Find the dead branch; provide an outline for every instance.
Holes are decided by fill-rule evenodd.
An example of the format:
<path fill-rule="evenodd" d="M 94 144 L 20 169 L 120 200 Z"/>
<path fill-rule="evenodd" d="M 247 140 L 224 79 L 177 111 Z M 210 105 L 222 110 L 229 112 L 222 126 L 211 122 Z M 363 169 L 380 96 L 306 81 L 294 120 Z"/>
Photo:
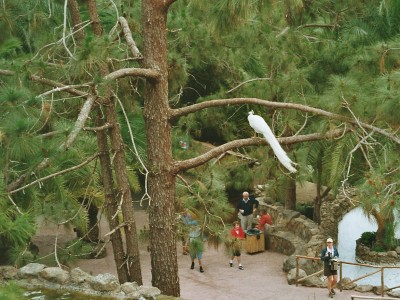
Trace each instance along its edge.
<path fill-rule="evenodd" d="M 230 90 L 226 92 L 226 94 L 230 93 L 234 91 L 243 85 L 251 82 L 256 81 L 271 80 L 271 78 L 269 77 L 267 78 L 254 78 L 243 82 L 238 85 Z"/>
<path fill-rule="evenodd" d="M 25 189 L 35 184 L 61 175 L 78 169 L 86 165 L 99 156 L 99 153 L 96 153 L 96 154 L 90 157 L 86 160 L 79 164 L 73 167 L 66 169 L 60 171 L 49 175 L 38 179 L 26 185 L 14 190 L 12 190 L 7 193 L 12 194 Z"/>
<path fill-rule="evenodd" d="M 113 127 L 113 125 L 108 123 L 106 123 L 102 126 L 96 127 L 83 127 L 82 130 L 85 131 L 91 131 L 96 132 L 108 129 Z"/>
<path fill-rule="evenodd" d="M 363 127 L 376 132 L 387 137 L 396 143 L 400 145 L 400 138 L 391 133 L 370 124 L 355 120 L 351 118 L 333 113 L 309 106 L 295 103 L 288 103 L 268 101 L 256 98 L 233 98 L 229 99 L 225 99 L 211 100 L 195 104 L 180 108 L 170 110 L 170 118 L 173 119 L 180 116 L 189 114 L 206 108 L 242 104 L 254 104 L 268 107 L 284 109 L 293 109 L 311 113 L 317 115 L 324 116 L 328 118 L 356 125 L 359 125 Z"/>
<path fill-rule="evenodd" d="M 297 27 L 297 29 L 306 28 L 335 28 L 339 26 L 336 24 L 320 24 L 312 23 L 310 24 L 304 24 Z"/>
<path fill-rule="evenodd" d="M 196 167 L 201 165 L 222 154 L 232 149 L 246 146 L 265 145 L 268 143 L 264 138 L 249 138 L 247 139 L 242 139 L 229 142 L 222 145 L 214 148 L 205 153 L 194 158 L 188 159 L 184 161 L 176 161 L 174 166 L 176 173 Z M 331 139 L 335 137 L 343 134 L 343 130 L 334 130 L 328 132 L 324 134 L 320 133 L 317 133 L 305 135 L 300 135 L 289 137 L 282 138 L 278 138 L 279 142 L 284 145 L 292 144 L 309 141 L 313 141 L 325 139 Z M 346 130 L 350 131 L 349 129 Z"/>
<path fill-rule="evenodd" d="M 113 80 L 118 79 L 129 76 L 142 77 L 151 79 L 156 80 L 158 80 L 160 76 L 160 72 L 151 69 L 137 68 L 126 68 L 124 69 L 120 69 L 111 73 L 110 73 L 103 78 L 106 80 Z"/>
<path fill-rule="evenodd" d="M 142 56 L 134 41 L 132 37 L 132 34 L 127 21 L 124 17 L 119 17 L 119 19 L 118 20 L 123 32 L 127 43 L 129 48 L 130 49 L 132 54 L 135 58 L 142 57 Z"/>
<path fill-rule="evenodd" d="M 96 97 L 95 96 L 92 96 L 88 97 L 83 106 L 76 121 L 73 129 L 68 136 L 67 140 L 60 146 L 65 150 L 67 150 L 75 140 L 85 123 L 88 117 Z"/>

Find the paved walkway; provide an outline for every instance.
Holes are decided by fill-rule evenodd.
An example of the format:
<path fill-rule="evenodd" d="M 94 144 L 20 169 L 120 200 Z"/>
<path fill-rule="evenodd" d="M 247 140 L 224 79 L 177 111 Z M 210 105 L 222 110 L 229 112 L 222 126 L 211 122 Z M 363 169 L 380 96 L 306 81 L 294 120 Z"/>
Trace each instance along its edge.
<path fill-rule="evenodd" d="M 190 257 L 183 254 L 179 243 L 178 248 L 178 261 L 181 292 L 181 297 L 188 300 L 246 300 L 250 299 L 261 300 L 313 300 L 328 299 L 327 290 L 322 288 L 311 288 L 287 284 L 286 275 L 282 270 L 283 261 L 287 257 L 282 254 L 267 251 L 255 254 L 243 253 L 242 258 L 243 270 L 239 270 L 237 265 L 229 268 L 229 258 L 225 253 L 223 246 L 218 249 L 206 247 L 203 258 L 204 273 L 200 273 L 197 263 L 194 270 L 190 270 Z M 107 256 L 101 259 L 85 260 L 79 260 L 74 264 L 85 271 L 95 275 L 106 272 L 116 275 L 115 264 L 110 243 L 107 247 Z M 150 253 L 147 252 L 146 245 L 141 245 L 140 249 L 142 273 L 144 285 L 151 285 Z M 53 229 L 46 227 L 41 229 L 35 241 L 39 243 L 42 250 L 46 247 L 51 251 L 54 246 L 55 233 Z M 147 221 L 147 215 L 142 211 L 136 211 L 136 220 L 139 230 Z M 351 299 L 350 295 L 363 295 L 354 291 L 337 291 L 336 299 Z M 59 233 L 58 241 L 72 239 L 76 234 L 67 231 Z M 103 221 L 101 235 L 109 232 Z"/>

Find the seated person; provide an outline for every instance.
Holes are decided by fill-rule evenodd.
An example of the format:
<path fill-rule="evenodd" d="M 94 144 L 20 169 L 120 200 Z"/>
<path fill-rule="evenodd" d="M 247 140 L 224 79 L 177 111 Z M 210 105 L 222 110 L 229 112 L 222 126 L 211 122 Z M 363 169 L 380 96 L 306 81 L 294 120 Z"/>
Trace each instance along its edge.
<path fill-rule="evenodd" d="M 266 224 L 272 225 L 272 222 L 271 217 L 269 213 L 269 209 L 262 209 L 260 213 L 260 215 L 259 224 L 255 227 L 263 231 L 265 227 L 265 223 Z"/>

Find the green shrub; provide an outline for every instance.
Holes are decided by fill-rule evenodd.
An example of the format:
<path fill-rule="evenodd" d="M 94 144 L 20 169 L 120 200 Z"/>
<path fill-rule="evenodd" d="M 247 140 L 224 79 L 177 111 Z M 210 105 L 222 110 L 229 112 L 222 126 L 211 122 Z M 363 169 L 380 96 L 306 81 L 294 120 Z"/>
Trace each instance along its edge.
<path fill-rule="evenodd" d="M 379 252 L 384 252 L 386 251 L 384 247 L 377 245 L 375 245 L 370 248 L 372 251 Z"/>
<path fill-rule="evenodd" d="M 397 242 L 395 238 L 395 227 L 396 227 L 394 223 L 387 222 L 384 227 L 385 229 L 383 239 L 383 244 L 386 251 L 392 250 L 396 250 L 395 249 L 397 245 Z"/>
<path fill-rule="evenodd" d="M 23 299 L 23 289 L 21 289 L 18 285 L 13 282 L 8 282 L 10 283 L 0 286 L 0 300 L 18 300 Z"/>
<path fill-rule="evenodd" d="M 375 243 L 376 239 L 376 232 L 363 232 L 360 239 L 360 243 L 370 248 L 372 248 Z"/>

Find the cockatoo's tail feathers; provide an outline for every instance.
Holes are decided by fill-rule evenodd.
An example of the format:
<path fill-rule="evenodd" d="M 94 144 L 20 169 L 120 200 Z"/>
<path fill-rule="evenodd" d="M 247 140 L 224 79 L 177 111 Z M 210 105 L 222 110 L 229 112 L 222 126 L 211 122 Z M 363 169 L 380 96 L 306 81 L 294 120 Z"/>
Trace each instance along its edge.
<path fill-rule="evenodd" d="M 258 133 L 262 133 L 268 143 L 271 147 L 274 153 L 278 159 L 282 164 L 286 168 L 292 173 L 297 172 L 297 171 L 293 166 L 294 164 L 283 149 L 274 135 L 268 125 L 262 117 L 257 115 L 254 115 L 252 110 L 249 113 L 248 119 L 250 126 Z"/>

